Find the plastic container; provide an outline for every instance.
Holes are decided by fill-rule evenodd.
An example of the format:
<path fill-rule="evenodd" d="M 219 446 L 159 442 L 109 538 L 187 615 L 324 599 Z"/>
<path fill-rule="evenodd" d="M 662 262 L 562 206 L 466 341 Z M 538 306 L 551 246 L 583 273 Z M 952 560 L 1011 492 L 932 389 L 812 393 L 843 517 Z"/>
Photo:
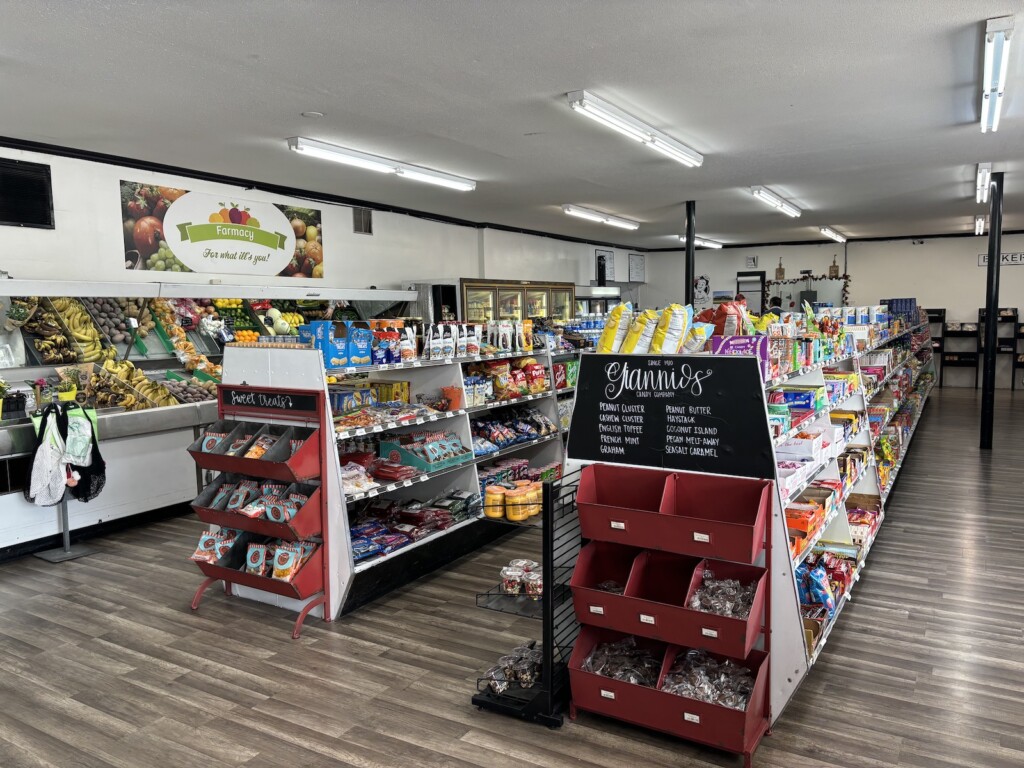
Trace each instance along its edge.
<path fill-rule="evenodd" d="M 512 489 L 505 492 L 505 515 L 508 520 L 514 522 L 521 522 L 526 521 L 529 517 L 529 506 L 527 497 L 528 491 L 521 489 Z"/>
<path fill-rule="evenodd" d="M 485 491 L 485 495 L 483 512 L 486 517 L 497 519 L 503 519 L 506 513 L 505 508 L 505 503 L 506 489 L 499 486 L 488 486 Z"/>
<path fill-rule="evenodd" d="M 507 566 L 501 569 L 500 573 L 502 581 L 502 591 L 508 595 L 518 595 L 522 593 L 524 577 L 526 573 L 521 567 Z"/>
<path fill-rule="evenodd" d="M 537 571 L 532 571 L 523 575 L 522 583 L 523 589 L 526 595 L 535 601 L 540 599 L 543 593 L 543 577 L 541 573 Z"/>

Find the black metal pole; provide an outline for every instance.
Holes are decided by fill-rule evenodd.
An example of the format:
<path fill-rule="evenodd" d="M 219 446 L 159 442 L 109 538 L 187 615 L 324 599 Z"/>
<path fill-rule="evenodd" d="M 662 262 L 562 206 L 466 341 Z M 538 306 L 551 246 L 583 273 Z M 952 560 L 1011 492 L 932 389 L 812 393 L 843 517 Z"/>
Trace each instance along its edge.
<path fill-rule="evenodd" d="M 1003 172 L 991 174 L 990 191 L 990 228 L 989 232 L 983 362 L 982 403 L 980 449 L 991 449 L 993 440 L 995 384 L 996 363 L 998 350 L 998 312 L 1003 200 Z"/>
<path fill-rule="evenodd" d="M 692 305 L 694 300 L 695 260 L 695 239 L 696 235 L 695 216 L 695 201 L 686 201 L 686 252 L 685 261 L 685 303 Z"/>

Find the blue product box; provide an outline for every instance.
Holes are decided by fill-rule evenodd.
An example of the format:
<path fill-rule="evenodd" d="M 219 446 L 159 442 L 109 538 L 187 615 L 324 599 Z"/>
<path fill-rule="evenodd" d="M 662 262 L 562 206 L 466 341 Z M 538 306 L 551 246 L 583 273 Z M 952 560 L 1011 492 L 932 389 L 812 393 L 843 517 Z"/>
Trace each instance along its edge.
<path fill-rule="evenodd" d="M 369 366 L 372 362 L 372 354 L 373 332 L 365 321 L 346 321 L 347 349 L 348 366 Z"/>

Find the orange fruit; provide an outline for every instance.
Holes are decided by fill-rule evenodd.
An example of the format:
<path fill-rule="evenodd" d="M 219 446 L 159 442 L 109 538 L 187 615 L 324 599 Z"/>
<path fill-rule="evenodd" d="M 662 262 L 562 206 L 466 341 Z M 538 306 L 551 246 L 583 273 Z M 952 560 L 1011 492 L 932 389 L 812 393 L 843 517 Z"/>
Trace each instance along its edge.
<path fill-rule="evenodd" d="M 219 215 L 224 223 L 230 222 L 230 214 L 228 208 L 223 208 L 219 211 Z"/>

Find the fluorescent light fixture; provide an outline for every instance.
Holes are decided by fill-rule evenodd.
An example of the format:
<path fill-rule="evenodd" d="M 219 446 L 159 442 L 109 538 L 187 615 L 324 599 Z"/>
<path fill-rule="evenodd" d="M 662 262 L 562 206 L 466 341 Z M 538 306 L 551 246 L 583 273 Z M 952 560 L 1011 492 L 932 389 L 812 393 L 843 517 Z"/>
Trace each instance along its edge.
<path fill-rule="evenodd" d="M 991 163 L 982 163 L 977 165 L 976 186 L 976 202 L 980 204 L 988 202 L 991 176 L 992 168 Z"/>
<path fill-rule="evenodd" d="M 695 245 L 700 247 L 712 249 L 722 249 L 723 245 L 722 243 L 697 236 L 694 239 Z M 685 243 L 688 237 L 684 234 L 679 236 L 680 240 Z"/>
<path fill-rule="evenodd" d="M 975 217 L 975 235 L 982 235 L 985 233 L 986 223 L 986 218 L 980 215 Z"/>
<path fill-rule="evenodd" d="M 568 215 L 629 230 L 636 230 L 639 226 L 639 222 L 615 216 L 596 210 L 572 204 L 564 204 L 562 207 L 563 211 Z"/>
<path fill-rule="evenodd" d="M 779 196 L 762 186 L 753 186 L 751 190 L 752 195 L 759 200 L 787 215 L 795 218 L 801 216 L 801 210 Z"/>
<path fill-rule="evenodd" d="M 986 25 L 984 63 L 981 111 L 981 133 L 998 131 L 1007 74 L 1011 39 L 1014 26 L 1014 16 L 1006 16 L 987 20 Z"/>
<path fill-rule="evenodd" d="M 575 91 L 567 94 L 569 105 L 574 111 L 649 147 L 689 167 L 700 167 L 704 161 L 703 155 L 631 115 L 612 104 L 586 91 Z"/>
<path fill-rule="evenodd" d="M 381 173 L 390 173 L 405 178 L 461 191 L 473 191 L 477 185 L 475 181 L 423 167 L 417 166 L 339 146 L 302 137 L 288 138 L 288 146 L 293 151 L 319 159 L 331 161 Z"/>
<path fill-rule="evenodd" d="M 848 239 L 830 227 L 820 227 L 820 232 L 824 235 L 834 240 L 839 243 L 845 243 Z"/>

